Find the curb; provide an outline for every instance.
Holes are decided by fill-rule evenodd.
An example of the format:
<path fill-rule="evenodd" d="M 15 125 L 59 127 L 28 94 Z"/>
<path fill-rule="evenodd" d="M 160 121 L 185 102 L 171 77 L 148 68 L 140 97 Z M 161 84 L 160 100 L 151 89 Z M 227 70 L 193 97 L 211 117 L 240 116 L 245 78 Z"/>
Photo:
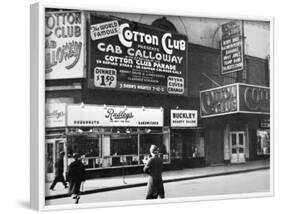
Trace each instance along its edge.
<path fill-rule="evenodd" d="M 203 175 L 189 177 L 175 178 L 171 179 L 167 179 L 163 181 L 165 183 L 176 182 L 180 181 L 197 179 L 204 178 L 219 176 L 220 176 L 243 173 L 261 170 L 270 169 L 269 165 L 265 167 L 261 167 L 249 169 L 239 170 L 232 171 L 226 172 L 215 173 Z M 139 183 L 131 184 L 119 186 L 109 187 L 97 189 L 89 190 L 82 192 L 81 195 L 85 195 L 90 194 L 103 192 L 116 190 L 123 189 L 138 187 L 145 186 L 147 185 L 147 182 L 141 182 Z M 45 199 L 45 200 L 49 200 L 62 198 L 69 197 L 69 194 L 65 193 L 66 194 L 62 194 L 50 196 L 46 196 Z"/>

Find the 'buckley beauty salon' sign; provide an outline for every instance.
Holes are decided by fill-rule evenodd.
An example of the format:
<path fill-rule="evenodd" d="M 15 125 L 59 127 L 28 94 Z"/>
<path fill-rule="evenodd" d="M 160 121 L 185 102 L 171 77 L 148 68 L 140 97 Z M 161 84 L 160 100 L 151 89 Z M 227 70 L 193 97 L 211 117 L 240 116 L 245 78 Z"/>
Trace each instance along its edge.
<path fill-rule="evenodd" d="M 198 122 L 197 115 L 197 110 L 171 110 L 171 127 L 197 127 Z"/>
<path fill-rule="evenodd" d="M 67 110 L 67 126 L 75 126 L 77 127 L 82 126 L 95 127 L 99 126 L 112 127 L 163 127 L 163 108 L 132 107 L 120 106 L 114 106 L 82 105 L 68 105 Z"/>

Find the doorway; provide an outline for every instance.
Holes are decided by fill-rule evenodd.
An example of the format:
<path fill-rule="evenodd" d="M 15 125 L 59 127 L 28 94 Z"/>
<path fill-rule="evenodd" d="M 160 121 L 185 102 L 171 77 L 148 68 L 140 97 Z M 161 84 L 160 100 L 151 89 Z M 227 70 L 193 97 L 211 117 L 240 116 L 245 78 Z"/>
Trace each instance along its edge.
<path fill-rule="evenodd" d="M 236 132 L 230 132 L 230 136 L 231 156 L 231 160 L 230 158 L 231 163 L 242 163 L 246 162 L 245 153 L 245 132 L 243 131 L 240 131 Z"/>
<path fill-rule="evenodd" d="M 59 156 L 60 152 L 65 152 L 66 154 L 66 141 L 63 137 L 62 139 L 47 139 L 46 142 L 45 154 L 46 158 L 45 159 L 45 163 L 46 181 L 51 181 L 54 179 L 55 173 L 55 163 Z M 68 155 L 65 155 L 64 165 L 65 163 L 66 165 L 66 156 Z M 64 170 L 66 170 L 66 166 L 65 164 Z"/>

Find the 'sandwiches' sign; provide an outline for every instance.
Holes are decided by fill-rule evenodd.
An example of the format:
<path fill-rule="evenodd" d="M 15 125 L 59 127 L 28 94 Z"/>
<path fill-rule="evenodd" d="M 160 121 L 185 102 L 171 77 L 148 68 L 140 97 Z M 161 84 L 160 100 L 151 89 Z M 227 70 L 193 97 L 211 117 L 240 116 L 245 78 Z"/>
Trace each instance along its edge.
<path fill-rule="evenodd" d="M 109 106 L 87 105 L 83 106 L 79 105 L 68 105 L 67 110 L 67 126 L 80 126 L 84 127 L 88 126 L 99 127 L 99 126 L 104 127 L 163 127 L 163 108 L 132 107 L 120 106 Z"/>
<path fill-rule="evenodd" d="M 237 71 L 243 70 L 244 66 L 243 57 L 244 59 L 243 52 L 243 48 L 242 21 L 232 21 L 222 25 L 221 30 L 222 30 L 221 51 L 222 73 L 223 74 L 229 73 Z"/>
<path fill-rule="evenodd" d="M 140 91 L 140 92 L 153 93 L 185 95 L 186 91 L 185 79 L 187 70 L 186 56 L 187 50 L 187 36 L 163 31 L 150 26 L 121 19 L 114 19 L 103 16 L 92 15 L 89 33 L 91 38 L 89 51 L 90 57 L 89 84 L 89 88 L 107 88 L 119 90 Z"/>
<path fill-rule="evenodd" d="M 46 79 L 57 79 L 80 78 L 84 78 L 84 52 L 85 41 L 84 36 L 85 20 L 83 12 L 70 11 L 68 12 L 46 12 L 45 19 L 45 67 Z"/>

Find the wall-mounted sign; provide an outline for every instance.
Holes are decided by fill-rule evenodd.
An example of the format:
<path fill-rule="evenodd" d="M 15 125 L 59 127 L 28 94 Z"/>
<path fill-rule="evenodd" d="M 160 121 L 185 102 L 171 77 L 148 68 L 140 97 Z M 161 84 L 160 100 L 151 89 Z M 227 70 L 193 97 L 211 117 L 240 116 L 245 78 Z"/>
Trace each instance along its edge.
<path fill-rule="evenodd" d="M 84 30 L 85 26 L 85 21 L 84 14 L 81 12 L 70 11 L 72 12 L 47 12 L 45 18 L 45 75 L 46 79 L 59 79 L 80 78 L 84 78 L 84 66 L 85 52 L 84 48 L 85 44 L 85 35 Z"/>
<path fill-rule="evenodd" d="M 268 118 L 264 119 L 261 119 L 260 122 L 260 128 L 270 128 L 270 119 Z"/>
<path fill-rule="evenodd" d="M 49 128 L 56 127 L 65 127 L 66 125 L 66 104 L 61 104 L 63 103 L 58 104 L 54 103 L 55 104 L 46 104 L 45 107 L 45 126 Z"/>
<path fill-rule="evenodd" d="M 170 121 L 171 127 L 197 127 L 198 123 L 197 110 L 171 110 L 171 123 Z"/>
<path fill-rule="evenodd" d="M 270 92 L 268 87 L 259 86 L 251 85 L 240 83 L 229 85 L 212 89 L 206 90 L 200 92 L 200 105 L 201 117 L 205 117 L 216 116 L 225 114 L 238 113 L 246 113 L 265 114 L 269 114 L 270 110 Z"/>
<path fill-rule="evenodd" d="M 67 110 L 67 126 L 72 126 L 81 127 L 79 126 L 88 127 L 95 127 L 99 126 L 106 127 L 163 127 L 163 109 L 159 107 L 159 108 L 134 107 L 118 106 L 108 106 L 86 105 L 68 105 Z"/>
<path fill-rule="evenodd" d="M 243 70 L 244 66 L 243 57 L 243 48 L 242 21 L 233 21 L 222 25 L 221 30 L 222 30 L 221 51 L 222 73 L 223 74 L 229 73 L 237 71 Z"/>
<path fill-rule="evenodd" d="M 90 67 L 88 77 L 89 79 L 88 84 L 89 88 L 108 88 L 114 90 L 118 90 L 135 91 L 149 93 L 171 94 L 182 95 L 186 95 L 186 83 L 185 79 L 187 70 L 187 37 L 183 35 L 167 32 L 154 28 L 150 26 L 121 19 L 115 20 L 110 17 L 91 15 L 91 25 L 89 30 L 90 38 L 90 46 L 89 50 L 90 60 Z"/>

